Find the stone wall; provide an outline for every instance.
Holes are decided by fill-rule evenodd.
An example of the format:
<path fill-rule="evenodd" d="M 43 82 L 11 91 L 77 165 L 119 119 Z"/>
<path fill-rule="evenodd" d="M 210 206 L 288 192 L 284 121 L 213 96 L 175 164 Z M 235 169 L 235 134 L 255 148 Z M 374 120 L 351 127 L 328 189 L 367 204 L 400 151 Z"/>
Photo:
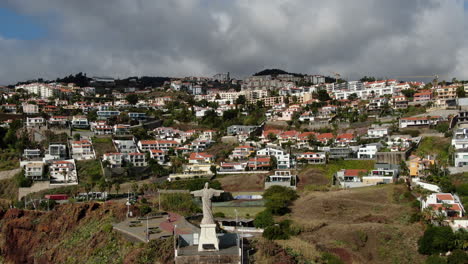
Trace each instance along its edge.
<path fill-rule="evenodd" d="M 226 264 L 236 264 L 240 263 L 240 257 L 236 255 L 213 255 L 199 256 L 196 255 L 192 256 L 177 256 L 175 259 L 175 264 L 191 264 L 195 263 L 202 264 L 217 264 L 221 263 Z"/>

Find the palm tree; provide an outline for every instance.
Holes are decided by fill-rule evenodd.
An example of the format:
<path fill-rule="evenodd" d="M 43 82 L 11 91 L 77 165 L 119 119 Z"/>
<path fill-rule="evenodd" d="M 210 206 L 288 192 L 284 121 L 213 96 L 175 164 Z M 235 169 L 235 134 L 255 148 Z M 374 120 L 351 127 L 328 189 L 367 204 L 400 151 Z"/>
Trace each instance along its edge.
<path fill-rule="evenodd" d="M 116 182 L 114 184 L 114 188 L 117 194 L 119 194 L 120 188 L 120 183 Z"/>

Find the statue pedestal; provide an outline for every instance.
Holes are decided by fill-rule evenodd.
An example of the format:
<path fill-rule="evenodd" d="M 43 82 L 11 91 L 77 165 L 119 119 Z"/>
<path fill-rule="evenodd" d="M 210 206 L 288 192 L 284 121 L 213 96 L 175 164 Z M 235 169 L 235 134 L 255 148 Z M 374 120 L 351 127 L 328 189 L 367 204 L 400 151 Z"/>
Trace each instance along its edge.
<path fill-rule="evenodd" d="M 200 227 L 201 227 L 201 231 L 199 239 L 198 250 L 199 251 L 219 251 L 219 240 L 216 233 L 216 224 L 201 224 Z"/>

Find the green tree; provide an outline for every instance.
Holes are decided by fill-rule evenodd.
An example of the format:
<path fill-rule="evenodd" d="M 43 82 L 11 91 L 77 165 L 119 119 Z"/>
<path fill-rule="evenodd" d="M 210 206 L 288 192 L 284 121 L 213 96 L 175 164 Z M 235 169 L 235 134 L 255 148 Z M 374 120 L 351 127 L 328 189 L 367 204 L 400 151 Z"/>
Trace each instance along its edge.
<path fill-rule="evenodd" d="M 271 186 L 265 191 L 263 196 L 266 201 L 265 205 L 269 211 L 270 210 L 272 214 L 282 215 L 288 212 L 289 210 L 288 208 L 291 203 L 298 198 L 296 191 L 290 188 L 282 186 Z"/>
<path fill-rule="evenodd" d="M 468 254 L 464 251 L 460 249 L 457 249 L 453 251 L 452 252 L 448 257 L 447 260 L 447 264 L 466 264 L 468 261 Z"/>
<path fill-rule="evenodd" d="M 323 89 L 319 90 L 318 89 L 317 95 L 318 99 L 323 102 L 324 101 L 326 101 L 331 100 L 331 99 L 327 91 Z"/>
<path fill-rule="evenodd" d="M 139 99 L 138 100 L 138 95 L 136 94 L 130 94 L 126 96 L 126 100 L 127 100 L 129 104 L 134 105 L 136 105 Z"/>
<path fill-rule="evenodd" d="M 466 93 L 464 88 L 465 87 L 462 86 L 458 87 L 456 91 L 457 95 L 459 98 L 463 98 L 466 97 Z"/>
<path fill-rule="evenodd" d="M 437 227 L 435 226 L 431 226 L 426 229 L 423 236 L 419 239 L 418 244 L 419 247 L 418 250 L 421 254 L 429 255 L 441 253 L 445 253 L 453 248 L 453 242 L 455 238 L 454 234 L 450 227 L 446 226 Z"/>
<path fill-rule="evenodd" d="M 430 256 L 426 259 L 425 264 L 445 264 L 447 263 L 445 259 L 445 258 L 442 257 L 437 255 L 432 255 Z"/>
<path fill-rule="evenodd" d="M 270 161 L 269 166 L 271 170 L 273 170 L 277 168 L 277 160 L 275 156 L 270 156 Z"/>
<path fill-rule="evenodd" d="M 266 210 L 263 211 L 257 214 L 254 220 L 254 226 L 258 228 L 265 228 L 274 225 L 273 215 L 272 215 L 270 211 Z"/>
<path fill-rule="evenodd" d="M 80 133 L 75 133 L 73 136 L 73 137 L 75 141 L 79 141 L 81 138 L 81 137 Z"/>

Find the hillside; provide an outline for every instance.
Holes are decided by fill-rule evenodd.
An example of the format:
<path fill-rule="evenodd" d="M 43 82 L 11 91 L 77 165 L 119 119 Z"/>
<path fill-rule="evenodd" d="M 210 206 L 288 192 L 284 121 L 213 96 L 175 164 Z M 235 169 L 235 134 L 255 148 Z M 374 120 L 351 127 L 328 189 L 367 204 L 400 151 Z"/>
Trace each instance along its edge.
<path fill-rule="evenodd" d="M 166 263 L 173 258 L 172 243 L 171 239 L 155 241 L 148 244 L 136 243 L 131 243 L 127 241 L 119 234 L 113 231 L 111 223 L 115 220 L 124 218 L 126 210 L 125 205 L 89 203 L 63 205 L 50 212 L 43 212 L 13 209 L 6 211 L 0 211 L 0 225 L 1 229 L 0 238 L 0 263 Z"/>
<path fill-rule="evenodd" d="M 314 192 L 304 193 L 294 204 L 290 218 L 301 228 L 302 232 L 289 240 L 277 241 L 287 252 L 291 252 L 295 255 L 306 259 L 319 261 L 324 251 L 338 256 L 345 263 L 422 263 L 425 258 L 417 252 L 417 241 L 423 232 L 423 227 L 418 223 L 412 223 L 411 215 L 418 211 L 411 206 L 413 200 L 404 185 L 386 185 L 382 186 L 329 192 Z"/>

